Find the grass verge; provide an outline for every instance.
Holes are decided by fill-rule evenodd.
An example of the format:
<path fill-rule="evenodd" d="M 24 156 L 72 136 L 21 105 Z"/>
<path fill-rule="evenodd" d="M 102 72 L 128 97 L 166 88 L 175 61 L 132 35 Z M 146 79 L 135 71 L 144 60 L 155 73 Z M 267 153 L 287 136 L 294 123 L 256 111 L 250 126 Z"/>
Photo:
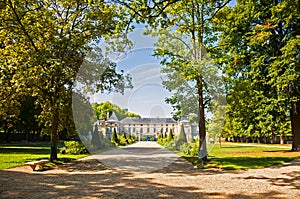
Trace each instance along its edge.
<path fill-rule="evenodd" d="M 194 156 L 188 156 L 180 152 L 179 155 L 186 159 L 194 165 L 200 168 L 217 168 L 225 170 L 255 169 L 268 167 L 278 165 L 300 158 L 300 152 L 291 152 L 290 149 L 292 147 L 288 146 L 268 145 L 256 144 L 222 143 L 222 146 L 216 144 L 209 153 L 209 158 L 208 162 L 204 167 L 198 162 L 198 158 Z"/>
<path fill-rule="evenodd" d="M 49 143 L 31 143 L 25 144 L 21 143 L 23 144 L 4 144 L 0 145 L 0 170 L 24 165 L 27 162 L 43 159 L 49 159 L 50 153 L 50 148 Z M 60 154 L 59 152 L 58 156 L 58 160 L 53 163 L 49 163 L 45 165 L 48 166 L 53 166 L 57 164 L 61 164 L 61 163 L 77 159 L 87 156 L 88 154 L 73 155 L 67 154 Z"/>

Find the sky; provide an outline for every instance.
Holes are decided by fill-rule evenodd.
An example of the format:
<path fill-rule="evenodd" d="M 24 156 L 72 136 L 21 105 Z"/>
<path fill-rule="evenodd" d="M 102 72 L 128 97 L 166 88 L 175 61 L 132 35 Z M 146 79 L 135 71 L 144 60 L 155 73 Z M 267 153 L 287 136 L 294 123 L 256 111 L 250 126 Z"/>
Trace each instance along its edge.
<path fill-rule="evenodd" d="M 162 84 L 162 79 L 165 79 L 165 75 L 160 72 L 162 66 L 159 64 L 159 60 L 152 56 L 154 48 L 155 39 L 149 36 L 143 35 L 143 26 L 139 26 L 131 33 L 127 36 L 135 43 L 133 47 L 127 55 L 119 59 L 115 59 L 115 57 L 111 56 L 112 60 L 116 62 L 118 71 L 122 70 L 132 76 L 133 89 L 127 89 L 123 95 L 116 93 L 105 94 L 97 93 L 91 98 L 91 102 L 96 102 L 98 103 L 108 101 L 117 105 L 122 108 L 127 108 L 129 112 L 133 112 L 145 117 L 171 117 L 172 107 L 165 103 L 165 99 L 171 96 L 171 93 L 164 88 Z M 236 0 L 232 0 L 229 4 L 229 6 L 233 6 L 236 4 Z"/>
<path fill-rule="evenodd" d="M 119 60 L 113 60 L 117 62 L 117 70 L 122 70 L 132 76 L 133 89 L 126 89 L 124 95 L 117 93 L 104 94 L 98 93 L 91 98 L 91 101 L 99 103 L 102 102 L 109 101 L 123 108 L 128 108 L 128 111 L 136 113 L 144 117 L 171 117 L 172 107 L 165 103 L 165 98 L 171 96 L 171 93 L 164 88 L 162 84 L 162 79 L 165 79 L 165 75 L 160 72 L 162 66 L 159 64 L 159 60 L 152 56 L 154 48 L 155 39 L 142 35 L 143 29 L 138 27 L 133 33 L 130 33 L 129 37 L 134 43 L 134 45 L 130 52 L 126 56 Z"/>

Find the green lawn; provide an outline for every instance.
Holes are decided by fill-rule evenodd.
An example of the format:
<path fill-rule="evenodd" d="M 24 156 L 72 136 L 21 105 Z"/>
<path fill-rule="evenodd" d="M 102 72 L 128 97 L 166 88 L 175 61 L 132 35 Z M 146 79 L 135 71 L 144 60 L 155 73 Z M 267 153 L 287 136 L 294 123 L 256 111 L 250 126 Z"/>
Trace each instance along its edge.
<path fill-rule="evenodd" d="M 49 143 L 30 143 L 26 144 L 1 144 L 0 147 L 0 170 L 1 170 L 14 167 L 23 165 L 27 162 L 42 159 L 49 159 L 50 149 Z M 83 157 L 87 156 L 88 154 L 77 155 L 59 154 L 58 155 L 59 160 L 55 162 L 57 164 L 68 161 L 77 159 Z M 48 167 L 49 166 L 55 165 L 53 163 L 49 163 Z"/>
<path fill-rule="evenodd" d="M 231 143 L 222 143 L 221 148 L 219 144 L 215 145 L 209 153 L 209 159 L 208 164 L 203 167 L 206 168 L 218 168 L 226 170 L 249 169 L 262 168 L 282 164 L 291 161 L 295 159 L 300 158 L 300 152 L 290 152 L 291 146 L 289 145 L 282 146 L 280 145 L 273 145 L 253 144 Z M 179 154 L 194 164 L 200 167 L 197 161 L 197 157 L 190 157 L 183 154 Z"/>

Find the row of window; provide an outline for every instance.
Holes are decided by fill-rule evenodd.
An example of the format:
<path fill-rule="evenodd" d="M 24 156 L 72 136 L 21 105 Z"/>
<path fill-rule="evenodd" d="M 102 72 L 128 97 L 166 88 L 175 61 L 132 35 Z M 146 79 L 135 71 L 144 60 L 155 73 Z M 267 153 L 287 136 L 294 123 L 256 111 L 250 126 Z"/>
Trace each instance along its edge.
<path fill-rule="evenodd" d="M 140 127 L 140 128 L 133 127 L 129 128 L 131 127 L 127 128 L 122 128 L 123 133 L 124 132 L 133 133 L 139 132 L 142 133 L 150 133 L 165 132 L 169 132 L 169 128 L 151 128 L 147 127 L 149 128 L 144 128 Z"/>
<path fill-rule="evenodd" d="M 168 124 L 161 124 L 161 126 L 163 127 L 163 126 L 169 126 Z M 160 125 L 152 124 L 151 126 L 154 126 L 155 127 L 155 126 L 159 126 Z M 144 124 L 140 124 L 136 126 L 144 126 Z M 150 124 L 145 124 L 145 126 L 150 126 Z M 131 124 L 127 124 L 127 126 L 129 126 L 130 128 Z M 132 125 L 133 126 L 135 127 L 136 125 L 134 124 Z M 175 124 L 172 124 L 173 127 L 175 126 Z M 125 125 L 124 125 L 125 126 Z M 170 126 L 171 126 L 171 125 Z"/>

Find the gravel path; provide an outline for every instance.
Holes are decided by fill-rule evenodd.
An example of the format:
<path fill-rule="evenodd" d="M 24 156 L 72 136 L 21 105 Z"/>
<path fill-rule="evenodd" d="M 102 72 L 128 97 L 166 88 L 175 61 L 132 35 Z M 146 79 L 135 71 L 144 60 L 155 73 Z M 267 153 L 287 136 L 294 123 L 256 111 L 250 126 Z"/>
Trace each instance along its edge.
<path fill-rule="evenodd" d="M 123 149 L 102 154 L 103 155 L 90 156 L 76 161 L 70 162 L 53 169 L 40 172 L 32 172 L 30 167 L 19 167 L 0 171 L 0 198 L 29 198 L 33 199 L 62 198 L 157 198 L 240 198 L 300 198 L 300 160 L 293 161 L 284 165 L 262 169 L 256 169 L 244 171 L 224 171 L 216 169 L 198 170 L 193 167 L 190 163 L 165 149 L 153 142 L 142 142 Z"/>

